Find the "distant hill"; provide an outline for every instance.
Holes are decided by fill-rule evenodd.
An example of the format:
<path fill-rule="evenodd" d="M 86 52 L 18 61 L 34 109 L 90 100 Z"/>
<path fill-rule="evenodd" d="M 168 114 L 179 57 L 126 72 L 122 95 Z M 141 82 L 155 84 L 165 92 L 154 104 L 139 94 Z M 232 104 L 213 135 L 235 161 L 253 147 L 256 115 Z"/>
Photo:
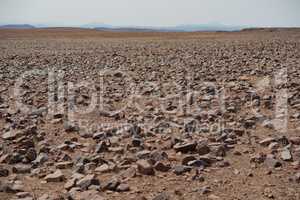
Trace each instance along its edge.
<path fill-rule="evenodd" d="M 102 31 L 126 32 L 186 32 L 209 31 L 239 31 L 249 27 L 235 26 L 229 26 L 217 23 L 193 25 L 193 24 L 180 25 L 176 26 L 160 26 L 162 27 L 156 26 L 115 26 L 107 24 L 101 23 L 89 23 L 91 24 L 87 24 L 80 26 L 63 26 L 66 27 L 82 28 L 89 29 L 94 29 Z M 8 24 L 6 25 L 0 25 L 0 29 L 26 29 L 41 28 L 62 27 L 62 26 L 55 25 L 37 24 L 33 25 L 27 24 Z"/>
<path fill-rule="evenodd" d="M 92 27 L 90 28 L 94 28 L 98 30 L 107 31 L 117 31 L 138 32 L 187 32 L 208 31 L 239 31 L 247 27 L 237 26 L 230 26 L 219 24 L 204 24 L 202 25 L 184 25 L 165 27 L 149 27 L 145 26 L 139 27 L 141 26 L 118 26 L 102 26 Z"/>
<path fill-rule="evenodd" d="M 36 28 L 32 25 L 28 24 L 8 24 L 6 25 L 0 25 L 0 29 L 29 29 Z"/>
<path fill-rule="evenodd" d="M 102 27 L 98 27 L 94 28 L 95 30 L 104 31 L 123 32 L 162 32 L 166 30 L 158 29 L 143 28 L 133 27 L 116 27 L 112 28 Z"/>
<path fill-rule="evenodd" d="M 106 28 L 113 28 L 113 26 L 108 24 L 102 23 L 88 23 L 90 24 L 85 24 L 79 27 L 84 28 L 95 28 L 99 27 Z"/>
<path fill-rule="evenodd" d="M 173 28 L 170 29 L 177 30 L 178 30 L 190 32 L 201 31 L 238 31 L 247 27 L 237 26 L 230 26 L 217 23 L 213 23 L 211 24 L 188 25 L 182 25 L 176 26 Z"/>

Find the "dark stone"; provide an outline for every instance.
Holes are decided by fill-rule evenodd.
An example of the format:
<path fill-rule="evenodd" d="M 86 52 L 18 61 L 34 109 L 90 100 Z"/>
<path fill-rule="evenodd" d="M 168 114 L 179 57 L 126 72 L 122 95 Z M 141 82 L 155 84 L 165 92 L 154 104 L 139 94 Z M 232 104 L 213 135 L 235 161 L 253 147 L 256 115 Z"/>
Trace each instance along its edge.
<path fill-rule="evenodd" d="M 2 167 L 0 167 L 0 177 L 7 177 L 9 174 L 9 170 Z"/>
<path fill-rule="evenodd" d="M 173 148 L 176 150 L 174 151 L 185 153 L 196 151 L 195 150 L 197 146 L 197 143 L 193 142 L 188 142 L 190 143 L 181 143 L 175 144 Z"/>
<path fill-rule="evenodd" d="M 158 195 L 153 198 L 152 200 L 169 200 L 170 199 L 168 195 L 166 193 L 162 193 Z"/>
<path fill-rule="evenodd" d="M 173 169 L 173 172 L 177 175 L 181 175 L 187 172 L 190 172 L 192 168 L 187 166 L 179 165 L 177 167 L 176 165 Z"/>
<path fill-rule="evenodd" d="M 167 165 L 161 162 L 157 162 L 154 166 L 155 170 L 163 172 L 168 172 L 171 168 L 171 166 L 169 165 Z"/>

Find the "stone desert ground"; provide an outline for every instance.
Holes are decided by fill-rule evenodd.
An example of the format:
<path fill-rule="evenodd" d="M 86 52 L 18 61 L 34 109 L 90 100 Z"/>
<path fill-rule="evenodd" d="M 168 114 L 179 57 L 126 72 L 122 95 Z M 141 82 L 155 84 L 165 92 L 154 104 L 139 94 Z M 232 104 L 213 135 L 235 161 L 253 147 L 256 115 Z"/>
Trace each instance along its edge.
<path fill-rule="evenodd" d="M 236 32 L 161 33 L 156 32 L 140 33 L 109 32 L 86 29 L 64 28 L 22 30 L 0 29 L 0 199 L 47 200 L 71 199 L 78 200 L 126 199 L 139 200 L 196 200 L 200 199 L 227 200 L 250 200 L 257 199 L 300 200 L 300 29 L 252 29 Z"/>

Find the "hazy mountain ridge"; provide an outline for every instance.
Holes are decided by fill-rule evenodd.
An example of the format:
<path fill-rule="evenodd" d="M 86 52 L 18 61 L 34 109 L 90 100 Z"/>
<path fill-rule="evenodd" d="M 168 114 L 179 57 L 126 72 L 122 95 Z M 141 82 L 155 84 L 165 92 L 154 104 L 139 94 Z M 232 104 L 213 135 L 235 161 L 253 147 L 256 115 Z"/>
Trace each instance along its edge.
<path fill-rule="evenodd" d="M 35 28 L 35 26 L 28 24 L 7 24 L 5 25 L 0 25 L 0 29 L 30 29 Z"/>
<path fill-rule="evenodd" d="M 105 27 L 101 26 L 95 27 L 94 28 L 98 30 L 113 30 L 118 31 L 118 30 L 122 31 L 126 30 L 141 31 L 152 31 L 173 32 L 186 32 L 207 31 L 239 31 L 243 29 L 249 27 L 243 26 L 231 26 L 215 23 L 216 24 L 211 23 L 213 24 L 194 24 L 196 25 L 190 24 L 174 26 L 162 26 L 158 27 L 152 26 L 117 26 Z"/>
<path fill-rule="evenodd" d="M 81 28 L 94 29 L 104 31 L 114 31 L 119 32 L 117 31 L 139 32 L 185 32 L 208 31 L 238 31 L 249 27 L 235 26 L 229 26 L 217 23 L 205 24 L 186 24 L 175 26 L 115 26 L 103 23 L 88 23 L 90 24 L 86 24 L 78 26 L 60 26 L 63 27 L 68 27 Z M 39 24 L 34 25 L 26 24 L 6 24 L 8 25 L 4 25 L 0 26 L 0 28 L 5 29 L 18 29 L 41 28 L 46 28 L 55 27 L 52 25 L 48 25 L 48 26 L 44 24 L 43 25 Z M 61 27 L 59 26 L 54 26 L 57 27 Z"/>

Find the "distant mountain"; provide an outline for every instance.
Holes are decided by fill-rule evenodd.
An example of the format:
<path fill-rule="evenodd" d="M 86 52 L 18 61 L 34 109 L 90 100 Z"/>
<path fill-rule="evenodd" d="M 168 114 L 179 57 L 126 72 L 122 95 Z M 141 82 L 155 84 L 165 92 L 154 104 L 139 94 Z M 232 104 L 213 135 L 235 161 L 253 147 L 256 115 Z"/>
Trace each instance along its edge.
<path fill-rule="evenodd" d="M 248 27 L 238 26 L 229 26 L 221 24 L 215 23 L 213 24 L 192 25 L 182 25 L 166 27 L 158 27 L 138 26 L 107 26 L 109 25 L 104 26 L 100 26 L 94 27 L 92 26 L 89 28 L 93 28 L 98 30 L 107 31 L 119 31 L 140 32 L 187 32 L 208 31 L 239 31 Z"/>
<path fill-rule="evenodd" d="M 108 24 L 102 23 L 97 23 L 93 22 L 95 23 L 91 23 L 80 26 L 82 28 L 95 28 L 99 27 L 106 28 L 113 28 L 113 26 Z"/>
<path fill-rule="evenodd" d="M 175 26 L 173 29 L 171 26 L 171 30 L 178 30 L 190 32 L 201 31 L 238 31 L 247 27 L 237 26 L 230 26 L 217 23 L 213 23 L 211 24 L 190 25 L 183 25 Z"/>
<path fill-rule="evenodd" d="M 110 28 L 104 27 L 98 27 L 94 28 L 95 30 L 104 31 L 123 32 L 161 32 L 165 31 L 165 30 L 154 28 L 152 28 L 148 27 L 150 28 L 136 27 L 114 27 Z"/>
<path fill-rule="evenodd" d="M 36 28 L 32 25 L 28 24 L 8 24 L 6 25 L 0 25 L 0 29 L 31 29 Z"/>
<path fill-rule="evenodd" d="M 36 24 L 32 25 L 28 24 L 14 24 L 0 25 L 0 29 L 27 29 L 40 28 L 63 27 L 72 27 L 83 28 L 94 29 L 104 31 L 127 32 L 186 32 L 209 31 L 239 31 L 249 27 L 243 26 L 232 26 L 224 25 L 219 23 L 201 24 L 186 24 L 175 26 L 115 26 L 103 23 L 91 23 L 80 26 L 62 26 L 55 24 L 49 25 L 51 24 Z"/>

